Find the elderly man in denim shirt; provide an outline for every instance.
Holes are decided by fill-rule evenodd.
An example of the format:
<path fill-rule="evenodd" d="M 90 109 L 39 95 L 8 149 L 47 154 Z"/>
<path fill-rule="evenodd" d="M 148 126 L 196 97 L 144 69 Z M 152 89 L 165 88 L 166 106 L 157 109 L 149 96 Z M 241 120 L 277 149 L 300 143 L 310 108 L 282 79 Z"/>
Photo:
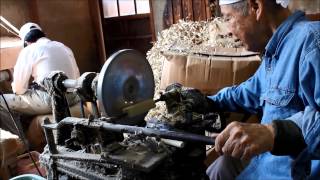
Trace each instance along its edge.
<path fill-rule="evenodd" d="M 229 124 L 215 140 L 215 150 L 222 155 L 208 168 L 207 173 L 211 179 L 259 179 L 264 180 L 287 179 L 320 179 L 320 173 L 320 43 L 320 21 L 308 22 L 303 12 L 296 12 L 291 14 L 289 10 L 278 4 L 278 0 L 220 0 L 221 11 L 230 24 L 230 29 L 232 33 L 241 39 L 249 50 L 262 52 L 264 56 L 260 67 L 252 77 L 240 85 L 226 88 L 208 99 L 217 110 L 242 111 L 262 114 L 261 124 L 251 124 L 236 122 Z"/>

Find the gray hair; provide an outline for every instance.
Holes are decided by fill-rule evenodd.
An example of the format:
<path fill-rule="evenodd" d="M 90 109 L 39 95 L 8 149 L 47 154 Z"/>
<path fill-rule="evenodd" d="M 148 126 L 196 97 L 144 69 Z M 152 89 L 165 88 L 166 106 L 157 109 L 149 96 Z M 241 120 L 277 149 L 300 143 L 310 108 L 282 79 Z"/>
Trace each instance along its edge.
<path fill-rule="evenodd" d="M 248 9 L 248 4 L 247 0 L 243 0 L 232 4 L 230 4 L 231 7 L 239 12 L 244 16 L 247 16 L 249 12 Z"/>

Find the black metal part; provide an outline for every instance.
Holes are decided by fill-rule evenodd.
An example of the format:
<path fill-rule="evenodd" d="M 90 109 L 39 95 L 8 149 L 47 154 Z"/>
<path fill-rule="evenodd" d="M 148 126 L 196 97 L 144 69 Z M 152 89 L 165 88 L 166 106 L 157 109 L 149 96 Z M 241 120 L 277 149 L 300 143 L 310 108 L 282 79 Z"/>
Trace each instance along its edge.
<path fill-rule="evenodd" d="M 84 72 L 77 80 L 67 79 L 63 81 L 64 87 L 68 88 L 72 88 L 76 89 L 76 91 L 79 97 L 84 101 L 91 102 L 96 102 L 95 89 L 92 89 L 92 85 L 93 81 L 97 75 L 97 73 L 93 72 Z"/>
<path fill-rule="evenodd" d="M 47 129 L 49 128 L 44 128 L 45 135 L 49 149 L 49 150 L 52 154 L 56 154 L 58 153 L 55 142 L 54 141 L 54 136 L 52 130 Z M 44 121 L 44 125 L 46 125 L 50 124 L 50 122 L 48 118 L 47 117 Z"/>
<path fill-rule="evenodd" d="M 104 147 L 102 152 L 95 154 L 88 151 L 67 149 L 63 146 L 58 146 L 58 153 L 54 154 L 52 152 L 43 154 L 41 159 L 46 159 L 44 163 L 51 174 L 64 174 L 76 179 L 100 179 L 99 177 L 110 179 L 114 178 L 124 180 L 130 179 L 145 180 L 149 179 L 162 180 L 174 180 L 190 178 L 193 179 L 206 179 L 205 168 L 203 162 L 205 155 L 204 141 L 201 140 L 203 136 L 198 136 L 194 134 L 179 132 L 177 137 L 174 131 L 164 131 L 124 125 L 117 125 L 104 122 L 100 119 L 91 120 L 69 117 L 56 124 L 46 124 L 42 126 L 49 131 L 60 128 L 64 126 L 72 126 L 81 134 L 75 135 L 81 138 L 89 138 L 101 136 L 91 132 L 100 132 L 102 136 L 106 132 L 114 132 L 120 134 L 127 132 L 133 135 L 132 137 L 123 141 L 111 143 Z M 160 140 L 161 137 L 189 141 L 183 149 L 166 146 L 163 144 L 158 144 L 156 139 Z M 84 136 L 79 132 L 88 133 L 93 137 Z M 155 140 L 150 139 L 151 141 L 146 136 L 156 137 Z M 83 145 L 90 142 L 82 140 Z M 199 143 L 199 138 L 193 137 L 201 137 Z M 100 138 L 100 145 L 102 143 Z"/>
<path fill-rule="evenodd" d="M 103 174 L 97 174 L 97 173 L 93 171 L 94 172 L 88 172 L 87 169 L 83 168 L 79 168 L 77 165 L 73 165 L 69 162 L 63 161 L 65 162 L 62 162 L 58 161 L 57 163 L 56 161 L 57 170 L 72 177 L 76 179 L 88 179 L 103 180 L 108 179 L 108 176 L 104 176 Z"/>
<path fill-rule="evenodd" d="M 83 102 L 88 102 L 92 104 L 92 108 L 93 112 L 92 112 L 95 118 L 99 118 L 101 116 L 100 115 L 98 111 L 96 100 L 97 101 L 96 93 L 97 81 L 98 74 L 94 72 L 85 72 L 85 73 L 81 75 L 78 79 L 65 79 L 62 83 L 65 88 L 70 88 L 75 89 L 78 96 L 80 97 L 81 101 L 81 113 L 82 117 L 85 117 L 85 115 L 83 107 Z"/>
<path fill-rule="evenodd" d="M 203 116 L 190 122 L 184 120 L 180 126 L 169 127 L 156 125 L 146 128 L 137 126 L 143 124 L 145 115 L 138 105 L 152 99 L 154 94 L 154 80 L 151 67 L 145 57 L 136 51 L 127 49 L 117 52 L 108 59 L 98 76 L 94 73 L 86 73 L 76 80 L 69 79 L 61 72 L 52 75 L 45 81 L 45 86 L 49 93 L 54 96 L 53 113 L 57 123 L 50 124 L 47 119 L 43 125 L 48 145 L 41 157 L 43 165 L 47 167 L 49 179 L 58 179 L 61 175 L 65 175 L 69 178 L 76 179 L 145 180 L 151 179 L 158 180 L 168 180 L 195 179 L 206 180 L 204 161 L 206 153 L 205 144 L 214 145 L 214 139 L 204 135 L 204 120 L 213 120 L 216 116 Z M 65 95 L 67 88 L 74 88 L 83 101 L 92 103 L 93 113 L 88 119 L 69 117 Z M 181 102 L 186 102 L 192 105 L 198 105 L 197 100 L 202 98 L 194 98 L 193 94 L 184 94 L 179 91 L 175 93 L 171 91 L 158 100 L 172 103 L 173 108 Z M 184 146 L 179 148 L 172 145 L 163 143 L 162 139 L 184 141 Z M 108 116 L 99 118 L 100 114 L 96 103 L 97 99 Z M 58 144 L 54 143 L 53 130 L 58 130 Z M 176 85 L 171 88 L 180 89 Z M 191 111 L 195 108 L 187 108 Z M 59 133 L 63 132 L 63 137 Z M 184 97 L 193 97 L 188 99 Z M 82 118 L 84 114 L 82 109 Z M 179 131 L 175 131 L 178 127 Z"/>
<path fill-rule="evenodd" d="M 81 117 L 84 118 L 85 118 L 84 104 L 84 103 L 81 99 L 80 101 L 80 109 Z"/>
<path fill-rule="evenodd" d="M 101 104 L 103 109 L 109 117 L 119 117 L 123 115 L 123 109 L 129 106 L 149 99 L 153 99 L 155 85 L 154 84 L 154 80 L 152 70 L 150 65 L 144 56 L 140 53 L 134 50 L 130 49 L 124 49 L 126 50 L 121 50 L 112 55 L 106 62 L 103 67 L 99 75 L 98 83 L 97 92 L 98 99 Z M 121 124 L 136 125 L 141 123 L 144 119 L 146 113 L 132 117 L 121 118 L 115 122 Z"/>
<path fill-rule="evenodd" d="M 53 118 L 55 122 L 59 122 L 66 117 L 70 117 L 71 115 L 70 111 L 68 107 L 69 107 L 67 100 L 65 96 L 66 89 L 63 84 L 63 81 L 67 79 L 67 77 L 63 72 L 59 71 L 54 71 L 49 74 L 49 76 L 44 79 L 43 83 L 44 87 L 51 97 L 52 109 Z M 68 129 L 62 128 L 57 131 L 57 138 L 58 144 L 63 144 L 65 140 L 69 138 L 69 135 L 64 132 L 68 132 Z"/>
<path fill-rule="evenodd" d="M 63 81 L 67 79 L 67 77 L 63 72 L 59 71 L 54 71 L 56 72 L 53 72 L 47 77 L 43 80 L 44 87 L 49 94 L 50 94 L 52 98 L 53 118 L 56 122 L 60 122 L 63 118 L 68 117 L 70 116 L 70 112 L 68 108 L 65 107 L 69 107 L 67 101 L 65 97 L 66 88 L 63 85 Z"/>
<path fill-rule="evenodd" d="M 58 129 L 65 126 L 66 125 L 71 125 L 73 126 L 81 124 L 91 128 L 101 128 L 109 131 L 123 133 L 132 133 L 134 134 L 139 133 L 146 136 L 176 140 L 183 141 L 188 141 L 201 143 L 209 145 L 214 145 L 215 140 L 214 139 L 214 138 L 201 135 L 183 132 L 174 131 L 166 130 L 165 131 L 148 128 L 133 126 L 117 124 L 108 123 L 103 121 L 95 121 L 88 124 L 88 122 L 86 119 L 82 119 L 78 118 L 69 117 L 67 118 L 57 124 L 56 128 Z M 49 127 L 44 125 L 44 127 L 49 128 L 51 127 Z"/>
<path fill-rule="evenodd" d="M 147 152 L 151 154 L 137 154 L 140 152 L 136 152 L 125 150 L 126 149 L 122 149 L 118 151 L 116 152 L 118 153 L 109 154 L 105 156 L 96 154 L 82 153 L 76 153 L 78 152 L 70 153 L 66 153 L 54 154 L 52 155 L 52 159 L 57 159 L 70 160 L 81 161 L 106 164 L 110 164 L 120 166 L 120 165 L 124 167 L 129 168 L 136 170 L 145 172 L 149 172 L 153 170 L 167 155 L 165 152 L 161 153 L 152 153 L 152 150 Z M 130 154 L 133 153 L 135 154 Z"/>
<path fill-rule="evenodd" d="M 96 102 L 91 102 L 92 108 L 92 112 L 95 118 L 99 118 L 100 117 L 98 107 Z"/>

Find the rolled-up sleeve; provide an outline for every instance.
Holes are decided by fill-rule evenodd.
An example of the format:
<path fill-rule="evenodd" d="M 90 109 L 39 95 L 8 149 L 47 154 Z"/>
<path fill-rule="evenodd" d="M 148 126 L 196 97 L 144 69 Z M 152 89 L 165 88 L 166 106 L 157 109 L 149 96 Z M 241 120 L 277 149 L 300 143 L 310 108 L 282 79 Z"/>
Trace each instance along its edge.
<path fill-rule="evenodd" d="M 289 119 L 295 122 L 300 128 L 304 137 L 304 139 L 306 143 L 309 150 L 308 151 L 312 156 L 315 159 L 320 159 L 320 112 L 313 108 L 309 106 L 307 106 L 303 112 L 300 112 L 287 119 Z"/>
<path fill-rule="evenodd" d="M 300 127 L 309 151 L 315 159 L 320 159 L 320 98 L 320 52 L 319 48 L 315 48 L 315 49 L 307 54 L 301 66 L 299 74 L 300 80 L 300 86 L 302 90 L 304 98 L 304 101 L 308 103 L 304 110 L 288 118 L 296 123 Z"/>
<path fill-rule="evenodd" d="M 221 90 L 215 95 L 213 96 L 209 96 L 210 99 L 214 101 L 215 106 L 218 110 L 235 111 L 243 110 L 243 111 L 252 113 L 256 113 L 260 110 L 260 101 L 261 87 L 260 78 L 262 75 L 264 66 L 264 62 L 262 62 L 262 63 L 254 75 L 246 81 L 237 86 L 228 87 Z"/>

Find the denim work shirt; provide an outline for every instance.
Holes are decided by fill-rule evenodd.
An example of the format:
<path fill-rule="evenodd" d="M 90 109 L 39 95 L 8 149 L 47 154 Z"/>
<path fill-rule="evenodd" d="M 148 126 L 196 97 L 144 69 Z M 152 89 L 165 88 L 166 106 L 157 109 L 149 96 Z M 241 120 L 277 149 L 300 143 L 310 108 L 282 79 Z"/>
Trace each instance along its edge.
<path fill-rule="evenodd" d="M 306 20 L 304 13 L 297 11 L 278 27 L 278 28 L 267 45 L 263 60 L 260 66 L 254 75 L 246 81 L 239 85 L 222 89 L 219 93 L 213 96 L 209 96 L 217 105 L 219 109 L 234 111 L 243 110 L 252 113 L 262 113 L 261 124 L 268 124 L 275 120 L 291 120 L 297 124 L 300 128 L 304 137 L 307 147 L 296 159 L 289 156 L 275 156 L 267 152 L 254 157 L 247 168 L 239 175 L 237 179 L 259 179 L 263 180 L 290 179 L 298 174 L 303 174 L 308 164 L 311 166 L 311 159 L 313 159 L 312 164 L 311 177 L 319 179 L 320 175 L 320 73 L 320 21 L 311 22 Z M 291 168 L 293 163 L 297 167 Z M 304 163 L 296 162 L 299 159 Z"/>

